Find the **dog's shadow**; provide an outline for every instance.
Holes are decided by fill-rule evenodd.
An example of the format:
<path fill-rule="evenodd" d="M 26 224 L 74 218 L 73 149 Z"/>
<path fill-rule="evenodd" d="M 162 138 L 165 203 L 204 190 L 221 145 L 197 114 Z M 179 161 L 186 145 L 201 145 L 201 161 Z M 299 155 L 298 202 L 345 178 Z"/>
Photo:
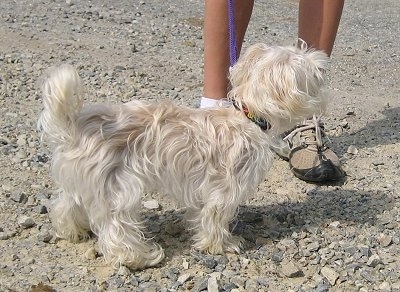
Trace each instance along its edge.
<path fill-rule="evenodd" d="M 381 224 L 378 215 L 393 208 L 393 199 L 382 191 L 367 192 L 355 190 L 338 190 L 334 191 L 313 191 L 304 202 L 296 203 L 275 204 L 260 206 L 254 206 L 246 204 L 241 206 L 236 220 L 232 224 L 233 234 L 239 235 L 245 239 L 243 252 L 250 252 L 262 248 L 273 251 L 275 243 L 285 238 L 290 238 L 295 232 L 299 234 L 303 232 L 317 236 L 323 236 L 321 232 L 322 228 L 328 228 L 332 222 L 339 223 L 339 228 L 352 226 L 354 228 L 359 228 Z M 151 222 L 159 225 L 158 233 L 153 237 L 165 249 L 166 261 L 170 259 L 184 255 L 192 256 L 198 260 L 202 258 L 197 256 L 191 247 L 191 231 L 186 231 L 183 216 L 183 211 L 171 211 L 158 215 L 153 213 L 145 215 Z M 167 226 L 172 224 L 178 226 L 178 233 L 172 234 L 168 230 Z"/>

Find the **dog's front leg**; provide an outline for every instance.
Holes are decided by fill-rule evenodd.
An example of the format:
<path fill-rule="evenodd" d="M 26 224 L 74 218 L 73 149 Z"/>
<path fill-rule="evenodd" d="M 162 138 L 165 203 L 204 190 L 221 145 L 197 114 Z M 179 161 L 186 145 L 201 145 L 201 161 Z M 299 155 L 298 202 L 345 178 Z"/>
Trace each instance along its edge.
<path fill-rule="evenodd" d="M 194 237 L 194 247 L 202 251 L 213 254 L 221 254 L 225 252 L 230 252 L 239 253 L 241 245 L 243 239 L 237 236 L 233 236 L 229 230 L 229 224 L 235 217 L 239 203 L 235 201 L 222 199 L 223 203 L 222 205 L 219 198 L 218 200 L 212 200 L 206 203 L 203 207 L 191 220 L 194 224 L 195 233 Z"/>

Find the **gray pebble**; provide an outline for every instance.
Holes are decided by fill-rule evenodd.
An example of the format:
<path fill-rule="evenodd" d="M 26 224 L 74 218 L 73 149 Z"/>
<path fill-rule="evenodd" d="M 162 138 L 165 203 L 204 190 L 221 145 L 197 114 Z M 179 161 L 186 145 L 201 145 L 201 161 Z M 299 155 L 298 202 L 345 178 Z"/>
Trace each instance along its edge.
<path fill-rule="evenodd" d="M 178 282 L 182 284 L 189 280 L 189 279 L 193 277 L 191 275 L 190 273 L 187 273 L 180 275 L 177 280 Z"/>
<path fill-rule="evenodd" d="M 178 278 L 177 274 L 179 273 L 179 269 L 177 268 L 169 268 L 164 271 L 165 276 L 173 282 L 175 282 L 179 279 Z"/>
<path fill-rule="evenodd" d="M 354 155 L 358 154 L 358 150 L 354 145 L 350 145 L 347 150 L 347 153 L 350 154 Z"/>
<path fill-rule="evenodd" d="M 203 265 L 204 266 L 210 269 L 214 269 L 218 264 L 218 263 L 214 258 L 210 256 L 206 256 L 201 262 Z"/>
<path fill-rule="evenodd" d="M 0 240 L 5 240 L 9 239 L 9 235 L 5 232 L 1 231 L 0 234 Z"/>
<path fill-rule="evenodd" d="M 290 278 L 302 277 L 304 275 L 302 271 L 296 264 L 291 261 L 285 261 L 281 263 L 281 273 L 287 277 Z"/>
<path fill-rule="evenodd" d="M 160 207 L 159 203 L 155 200 L 147 200 L 149 201 L 144 201 L 143 204 L 144 208 L 151 210 L 158 210 Z"/>
<path fill-rule="evenodd" d="M 210 292 L 219 292 L 219 285 L 218 280 L 216 276 L 210 276 L 207 283 L 207 291 Z"/>
<path fill-rule="evenodd" d="M 44 205 L 38 205 L 36 208 L 38 214 L 47 214 L 48 212 L 47 207 Z"/>
<path fill-rule="evenodd" d="M 25 192 L 20 191 L 16 191 L 12 193 L 11 192 L 10 198 L 15 202 L 19 203 L 23 203 L 23 204 L 27 202 L 28 198 L 28 197 Z"/>
<path fill-rule="evenodd" d="M 319 251 L 317 250 L 321 247 L 320 246 L 318 242 L 313 242 L 308 245 L 307 246 L 307 250 L 308 250 L 312 252 L 315 251 Z"/>
<path fill-rule="evenodd" d="M 176 236 L 180 234 L 183 230 L 181 224 L 177 224 L 176 222 L 168 222 L 165 227 L 165 232 L 172 236 Z"/>
<path fill-rule="evenodd" d="M 377 255 L 375 254 L 370 257 L 369 258 L 367 264 L 368 266 L 372 267 L 376 267 L 377 265 L 382 263 L 382 261 L 380 257 Z"/>
<path fill-rule="evenodd" d="M 35 222 L 32 217 L 27 216 L 23 215 L 18 218 L 18 224 L 23 228 L 30 228 L 34 226 L 35 226 Z"/>
<path fill-rule="evenodd" d="M 96 259 L 96 251 L 94 247 L 90 247 L 90 248 L 86 250 L 84 254 L 85 258 L 90 259 L 88 260 L 92 260 Z"/>
<path fill-rule="evenodd" d="M 327 279 L 332 286 L 335 285 L 336 282 L 339 277 L 339 274 L 333 269 L 329 267 L 323 267 L 321 270 L 321 274 Z"/>
<path fill-rule="evenodd" d="M 53 238 L 52 234 L 48 231 L 47 230 L 43 230 L 39 232 L 37 236 L 38 240 L 44 242 L 48 243 Z"/>
<path fill-rule="evenodd" d="M 230 280 L 230 282 L 234 284 L 238 287 L 244 287 L 245 283 L 245 278 L 244 278 L 241 276 L 238 275 L 233 277 Z"/>
<path fill-rule="evenodd" d="M 207 289 L 208 281 L 208 277 L 201 277 L 194 280 L 195 282 L 193 288 L 189 291 L 198 292 L 199 292 Z"/>
<path fill-rule="evenodd" d="M 362 277 L 366 280 L 371 283 L 376 283 L 379 279 L 380 281 L 381 276 L 374 270 L 370 269 L 363 269 L 360 273 L 361 277 Z"/>
<path fill-rule="evenodd" d="M 383 247 L 387 247 L 388 246 L 392 243 L 392 236 L 387 235 L 383 234 L 379 236 L 378 240 L 379 244 Z"/>

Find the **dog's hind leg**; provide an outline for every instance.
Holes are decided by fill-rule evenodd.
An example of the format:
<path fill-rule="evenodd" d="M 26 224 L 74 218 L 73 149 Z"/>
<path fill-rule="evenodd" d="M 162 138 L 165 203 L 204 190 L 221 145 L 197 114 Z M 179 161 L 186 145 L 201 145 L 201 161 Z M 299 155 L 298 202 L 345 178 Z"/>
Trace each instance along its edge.
<path fill-rule="evenodd" d="M 76 196 L 71 195 L 62 191 L 51 207 L 50 214 L 51 220 L 57 232 L 57 236 L 67 239 L 73 242 L 75 242 L 89 238 L 88 231 L 90 230 L 88 218 L 85 210 L 82 204 L 77 202 L 75 199 Z"/>
<path fill-rule="evenodd" d="M 122 264 L 132 269 L 140 269 L 158 264 L 164 257 L 164 252 L 158 244 L 151 242 L 145 238 L 143 231 L 143 225 L 140 217 L 141 197 L 143 193 L 140 181 L 131 175 L 126 176 L 123 174 L 118 175 L 116 173 L 112 184 L 108 184 L 106 187 L 108 194 L 106 194 L 108 207 L 96 210 L 94 216 L 98 218 L 93 222 L 93 229 L 98 236 L 100 249 L 106 260 L 117 266 Z"/>

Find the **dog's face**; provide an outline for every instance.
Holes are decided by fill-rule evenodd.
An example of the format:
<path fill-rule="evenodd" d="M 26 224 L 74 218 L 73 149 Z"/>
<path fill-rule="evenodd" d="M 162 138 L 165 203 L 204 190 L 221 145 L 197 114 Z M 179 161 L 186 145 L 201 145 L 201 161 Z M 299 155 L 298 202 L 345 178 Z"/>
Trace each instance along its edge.
<path fill-rule="evenodd" d="M 309 50 L 305 48 L 289 47 L 269 47 L 264 44 L 257 44 L 248 48 L 230 72 L 230 80 L 233 87 L 228 97 L 239 103 L 245 104 L 249 111 L 256 115 L 269 121 L 278 132 L 289 128 L 304 118 L 321 113 L 325 107 L 325 100 L 320 93 L 323 82 L 323 73 L 328 61 L 327 55 L 321 51 Z"/>

